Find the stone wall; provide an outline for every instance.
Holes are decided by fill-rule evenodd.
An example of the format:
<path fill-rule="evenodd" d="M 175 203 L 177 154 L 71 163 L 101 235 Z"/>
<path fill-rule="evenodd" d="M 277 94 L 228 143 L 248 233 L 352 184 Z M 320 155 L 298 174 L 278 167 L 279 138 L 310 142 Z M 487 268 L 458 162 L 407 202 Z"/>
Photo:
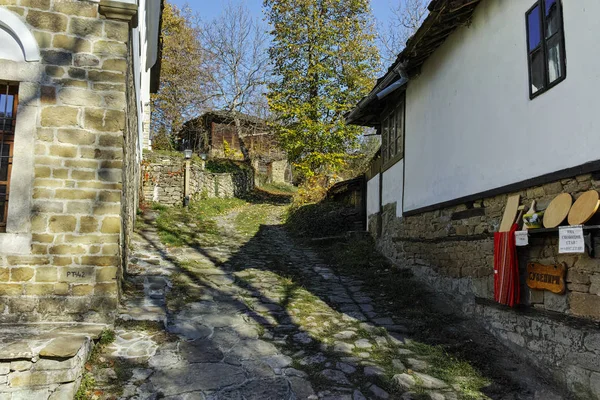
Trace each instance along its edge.
<path fill-rule="evenodd" d="M 598 331 L 600 318 L 600 260 L 584 255 L 557 255 L 557 235 L 549 237 L 530 236 L 530 246 L 518 249 L 521 271 L 529 261 L 550 264 L 565 263 L 567 267 L 567 294 L 559 295 L 543 291 L 531 290 L 522 283 L 522 307 L 513 309 L 493 304 L 493 232 L 498 230 L 508 195 L 517 194 L 511 193 L 407 217 L 397 218 L 395 203 L 384 206 L 382 214 L 370 216 L 370 232 L 382 231 L 377 244 L 383 252 L 399 265 L 411 269 L 417 277 L 436 291 L 450 296 L 463 312 L 480 318 L 490 331 L 546 372 L 550 370 L 553 377 L 583 398 L 600 398 L 600 352 Z M 600 178 L 594 175 L 583 175 L 570 179 L 565 179 L 518 192 L 527 208 L 536 199 L 539 209 L 544 209 L 557 194 L 567 192 L 575 197 L 592 188 L 600 190 Z M 596 255 L 600 250 L 600 244 L 596 244 Z"/>
<path fill-rule="evenodd" d="M 33 149 L 35 172 L 27 227 L 31 243 L 26 252 L 14 253 L 15 247 L 5 247 L 0 250 L 0 312 L 2 321 L 70 320 L 103 321 L 116 311 L 118 292 L 116 277 L 120 266 L 121 202 L 123 158 L 123 134 L 125 127 L 126 60 L 129 22 L 109 20 L 100 15 L 97 1 L 0 0 L 0 7 L 5 7 L 18 15 L 37 39 L 42 55 L 40 62 L 26 63 L 26 70 L 37 70 L 33 83 L 21 82 L 21 90 L 27 90 L 28 96 L 22 97 L 17 118 L 17 128 L 28 109 L 27 121 L 36 125 Z M 2 61 L 0 80 L 15 80 L 24 67 L 11 68 L 10 61 Z M 20 139 L 17 131 L 15 146 Z"/>
<path fill-rule="evenodd" d="M 152 157 L 152 160 L 144 162 L 143 181 L 143 194 L 145 203 L 155 202 L 168 206 L 178 206 L 183 204 L 184 196 L 185 160 L 181 158 L 163 156 L 165 157 Z M 250 192 L 254 189 L 254 174 L 252 169 L 240 169 L 236 172 L 228 173 L 212 173 L 202 169 L 201 162 L 191 161 L 190 196 L 192 200 L 203 198 L 226 198 L 241 197 Z"/>

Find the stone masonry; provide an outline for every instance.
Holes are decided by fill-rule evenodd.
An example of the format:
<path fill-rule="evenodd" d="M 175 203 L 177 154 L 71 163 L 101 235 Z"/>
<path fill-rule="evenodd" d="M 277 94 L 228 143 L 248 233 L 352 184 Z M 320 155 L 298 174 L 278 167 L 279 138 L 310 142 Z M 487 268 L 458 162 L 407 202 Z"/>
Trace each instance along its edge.
<path fill-rule="evenodd" d="M 522 307 L 513 309 L 493 304 L 493 232 L 498 230 L 507 198 L 511 193 L 407 217 L 397 218 L 395 204 L 385 205 L 381 216 L 371 216 L 369 223 L 371 232 L 377 232 L 380 223 L 382 231 L 377 243 L 384 253 L 402 267 L 410 268 L 417 276 L 437 291 L 450 295 L 465 313 L 478 317 L 491 332 L 541 369 L 550 372 L 552 376 L 582 398 L 600 398 L 600 391 L 597 384 L 600 378 L 600 348 L 597 344 L 600 315 L 600 261 L 586 255 L 558 255 L 558 236 L 530 236 L 530 246 L 518 249 L 519 261 L 522 271 L 527 262 L 537 262 L 548 265 L 562 263 L 567 265 L 567 293 L 563 295 L 528 289 L 522 280 Z M 544 209 L 558 193 L 571 193 L 574 198 L 590 189 L 600 189 L 599 176 L 588 174 L 558 181 L 520 191 L 521 203 L 527 207 L 536 199 L 538 209 Z M 596 255 L 600 247 L 596 245 Z"/>
<path fill-rule="evenodd" d="M 37 84 L 21 83 L 31 92 L 26 104 L 36 109 L 35 174 L 30 217 L 32 238 L 31 255 L 12 255 L 10 249 L 2 249 L 0 256 L 0 312 L 5 322 L 49 319 L 57 321 L 103 321 L 116 309 L 119 289 L 116 277 L 120 269 L 121 201 L 126 95 L 126 79 L 129 27 L 128 21 L 107 19 L 99 13 L 99 3 L 91 1 L 27 0 L 0 0 L 0 5 L 20 16 L 37 40 L 42 56 L 39 65 L 40 75 Z"/>
<path fill-rule="evenodd" d="M 169 206 L 178 206 L 183 204 L 184 194 L 185 166 L 185 160 L 181 158 L 164 156 L 152 156 L 143 165 L 143 185 L 144 201 L 148 204 L 154 202 Z M 199 162 L 191 161 L 190 196 L 192 200 L 196 198 L 230 198 L 242 196 L 254 190 L 254 175 L 252 169 L 240 169 L 236 172 L 228 173 L 212 173 L 204 170 Z"/>

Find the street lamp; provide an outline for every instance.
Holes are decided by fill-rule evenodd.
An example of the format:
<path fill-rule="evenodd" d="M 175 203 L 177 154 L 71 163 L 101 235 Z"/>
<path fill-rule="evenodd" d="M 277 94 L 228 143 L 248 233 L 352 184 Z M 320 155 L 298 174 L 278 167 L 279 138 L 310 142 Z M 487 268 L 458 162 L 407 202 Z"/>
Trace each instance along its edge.
<path fill-rule="evenodd" d="M 205 162 L 207 158 L 207 154 L 203 152 L 203 153 L 200 154 L 200 157 L 202 161 L 201 165 L 201 169 L 204 170 L 205 170 Z"/>
<path fill-rule="evenodd" d="M 189 140 L 184 150 L 185 164 L 185 168 L 184 191 L 184 207 L 188 207 L 190 200 L 190 189 L 189 191 L 190 183 L 190 171 L 191 159 L 193 152 L 193 150 L 189 148 Z"/>

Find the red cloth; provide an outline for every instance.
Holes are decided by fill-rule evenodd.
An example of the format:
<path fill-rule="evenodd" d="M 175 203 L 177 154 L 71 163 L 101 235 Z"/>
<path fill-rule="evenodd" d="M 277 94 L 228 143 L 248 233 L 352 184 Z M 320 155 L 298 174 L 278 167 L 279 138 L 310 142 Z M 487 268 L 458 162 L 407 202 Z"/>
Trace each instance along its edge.
<path fill-rule="evenodd" d="M 496 302 L 513 307 L 520 303 L 520 282 L 518 262 L 516 251 L 515 233 L 518 228 L 518 224 L 514 224 L 509 232 L 496 232 L 494 235 L 494 298 Z"/>

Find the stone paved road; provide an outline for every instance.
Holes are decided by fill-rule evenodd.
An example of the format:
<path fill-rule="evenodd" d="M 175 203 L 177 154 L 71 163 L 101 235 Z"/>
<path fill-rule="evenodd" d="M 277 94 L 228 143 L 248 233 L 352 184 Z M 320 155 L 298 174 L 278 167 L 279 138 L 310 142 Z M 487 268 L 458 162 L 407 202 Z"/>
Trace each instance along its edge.
<path fill-rule="evenodd" d="M 432 376 L 429 356 L 420 355 L 410 338 L 410 330 L 394 316 L 378 313 L 371 297 L 362 290 L 362 281 L 339 275 L 321 260 L 317 253 L 292 241 L 276 220 L 284 207 L 273 207 L 272 221 L 252 237 L 239 234 L 234 227 L 235 212 L 219 219 L 220 240 L 210 245 L 168 249 L 161 243 L 151 222 L 137 235 L 131 269 L 133 287 L 120 317 L 125 320 L 165 322 L 169 336 L 152 330 L 119 328 L 116 341 L 105 351 L 104 357 L 132 368 L 122 384 L 111 369 L 95 370 L 96 382 L 106 390 L 106 396 L 117 388 L 124 388 L 119 396 L 125 399 L 337 399 L 344 400 L 375 399 L 432 399 L 487 398 L 471 388 L 471 377 L 465 376 L 462 381 L 445 382 Z M 302 285 L 282 272 L 293 268 L 303 276 Z M 507 398 L 531 398 L 515 396 Z"/>

